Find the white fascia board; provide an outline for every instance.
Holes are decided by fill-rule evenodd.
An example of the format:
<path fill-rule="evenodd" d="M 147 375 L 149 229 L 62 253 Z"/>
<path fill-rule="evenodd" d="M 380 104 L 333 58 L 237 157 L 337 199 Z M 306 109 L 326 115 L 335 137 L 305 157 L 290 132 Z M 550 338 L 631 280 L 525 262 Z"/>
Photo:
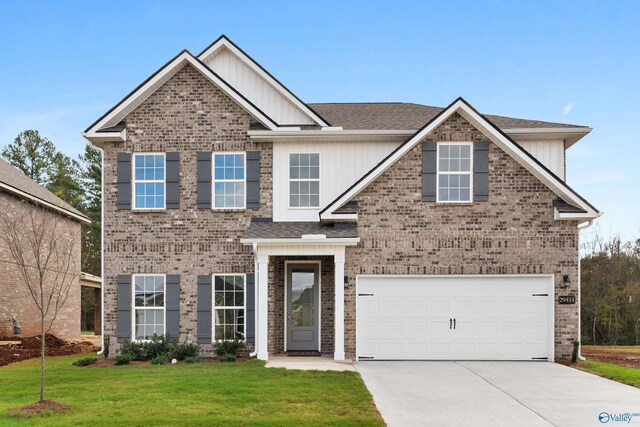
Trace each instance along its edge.
<path fill-rule="evenodd" d="M 358 217 L 357 213 L 342 214 L 338 213 L 325 213 L 324 215 L 323 213 L 321 220 L 324 221 L 338 221 L 353 222 L 357 222 Z"/>
<path fill-rule="evenodd" d="M 7 184 L 0 182 L 0 189 L 2 189 L 9 193 L 22 198 L 32 201 L 33 203 L 45 206 L 61 214 L 70 218 L 86 224 L 92 223 L 89 218 L 82 215 L 79 215 L 55 204 L 44 200 L 16 188 Z"/>
<path fill-rule="evenodd" d="M 274 130 L 278 128 L 274 121 L 268 117 L 235 91 L 223 80 L 188 52 L 184 51 L 168 64 L 152 78 L 139 88 L 86 132 L 86 138 L 97 138 L 100 134 L 99 130 L 128 108 L 132 103 L 139 101 L 142 102 L 154 92 L 157 83 L 186 64 L 190 64 L 211 81 L 219 88 L 256 118 L 269 129 Z"/>
<path fill-rule="evenodd" d="M 330 125 L 326 122 L 302 102 L 280 83 L 277 81 L 251 58 L 237 47 L 234 43 L 229 40 L 223 35 L 219 40 L 199 55 L 198 59 L 205 62 L 207 58 L 214 54 L 223 47 L 227 49 L 239 58 L 255 72 L 283 95 L 287 99 L 307 115 L 320 126 L 328 126 Z"/>
<path fill-rule="evenodd" d="M 307 238 L 258 238 L 256 239 L 240 239 L 240 243 L 247 245 L 258 244 L 280 245 L 284 244 L 289 245 L 298 245 L 302 246 L 311 244 L 318 245 L 336 245 L 355 246 L 360 240 L 360 238 L 319 238 L 315 239 Z"/>
<path fill-rule="evenodd" d="M 589 127 L 581 127 L 577 128 L 573 127 L 574 128 L 521 128 L 503 129 L 503 131 L 510 136 L 516 137 L 520 139 L 534 139 L 539 140 L 550 139 L 564 139 L 565 150 L 567 149 L 577 142 L 582 138 L 590 133 L 593 129 Z"/>
<path fill-rule="evenodd" d="M 445 110 L 408 140 L 376 167 L 363 179 L 328 206 L 321 215 L 321 219 L 327 219 L 329 215 L 333 215 L 335 210 L 354 197 L 378 177 L 454 113 L 458 112 L 473 125 L 480 130 L 495 143 L 510 155 L 520 164 L 533 174 L 565 201 L 580 207 L 587 211 L 588 216 L 595 218 L 599 214 L 572 191 L 563 185 L 559 178 L 555 177 L 547 170 L 531 158 L 525 155 L 522 150 L 518 149 L 510 139 L 497 130 L 463 100 L 459 98 Z"/>
<path fill-rule="evenodd" d="M 601 217 L 605 212 L 599 212 L 595 217 L 592 213 L 586 212 L 588 213 L 573 213 L 567 212 L 563 213 L 559 212 L 557 208 L 554 208 L 554 220 L 574 220 L 585 221 L 592 220 L 596 218 Z"/>
<path fill-rule="evenodd" d="M 124 129 L 120 132 L 97 132 L 93 131 L 87 132 L 83 132 L 82 136 L 94 143 L 98 144 L 106 142 L 119 142 L 126 141 L 126 129 Z"/>

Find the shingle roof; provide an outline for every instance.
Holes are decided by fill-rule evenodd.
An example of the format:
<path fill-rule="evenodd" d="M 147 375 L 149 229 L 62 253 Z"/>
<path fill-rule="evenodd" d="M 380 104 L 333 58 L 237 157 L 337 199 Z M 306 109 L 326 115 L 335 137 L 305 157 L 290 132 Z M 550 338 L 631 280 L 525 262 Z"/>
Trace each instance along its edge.
<path fill-rule="evenodd" d="M 330 122 L 332 126 L 340 126 L 346 129 L 394 129 L 413 130 L 418 129 L 443 110 L 443 108 L 411 103 L 388 102 L 380 103 L 312 103 L 308 105 Z M 484 115 L 501 129 L 526 128 L 565 128 L 569 127 L 586 128 L 585 126 L 522 119 L 492 115 Z"/>
<path fill-rule="evenodd" d="M 254 222 L 250 224 L 241 239 L 277 239 L 300 238 L 304 235 L 318 235 L 323 234 L 328 238 L 357 238 L 357 225 L 353 223 L 348 223 L 330 224 L 326 225 L 318 222 Z"/>
<path fill-rule="evenodd" d="M 27 194 L 35 198 L 53 205 L 60 209 L 82 217 L 88 219 L 85 215 L 37 183 L 6 161 L 0 158 L 0 183 Z"/>
<path fill-rule="evenodd" d="M 577 206 L 571 204 L 561 199 L 555 199 L 553 202 L 553 206 L 561 213 L 587 213 L 587 211 Z"/>

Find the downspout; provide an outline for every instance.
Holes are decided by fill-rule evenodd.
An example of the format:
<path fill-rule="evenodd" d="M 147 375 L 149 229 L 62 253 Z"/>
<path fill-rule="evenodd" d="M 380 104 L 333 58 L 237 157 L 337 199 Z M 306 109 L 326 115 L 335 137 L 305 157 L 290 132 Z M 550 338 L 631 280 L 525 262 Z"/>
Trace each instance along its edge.
<path fill-rule="evenodd" d="M 581 327 L 582 320 L 581 317 L 581 257 L 579 253 L 578 268 L 578 305 L 579 313 L 578 334 L 579 347 L 578 352 L 578 360 L 585 361 L 586 359 L 581 353 L 582 342 Z M 592 219 L 587 222 L 587 223 L 582 225 L 578 225 L 579 234 L 580 236 L 580 231 L 584 230 L 588 228 L 592 225 L 594 220 Z"/>
<path fill-rule="evenodd" d="M 91 142 L 91 145 L 100 152 L 101 156 L 101 350 L 96 354 L 101 355 L 104 351 L 104 335 L 105 321 L 104 317 L 105 313 L 105 309 L 104 304 L 105 304 L 104 291 L 105 286 L 104 263 L 104 201 L 105 193 L 104 189 L 105 183 L 104 150 Z"/>
<path fill-rule="evenodd" d="M 253 242 L 254 266 L 254 308 L 255 312 L 254 317 L 254 351 L 249 354 L 249 357 L 255 357 L 257 354 L 257 343 L 258 341 L 256 335 L 257 335 L 258 327 L 258 286 L 259 280 L 258 275 L 257 248 L 257 243 Z"/>

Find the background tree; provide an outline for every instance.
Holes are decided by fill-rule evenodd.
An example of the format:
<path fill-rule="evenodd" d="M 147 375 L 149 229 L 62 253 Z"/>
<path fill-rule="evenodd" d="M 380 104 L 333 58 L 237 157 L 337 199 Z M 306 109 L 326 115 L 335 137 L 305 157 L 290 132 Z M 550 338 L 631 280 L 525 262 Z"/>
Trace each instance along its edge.
<path fill-rule="evenodd" d="M 102 159 L 100 151 L 87 144 L 85 147 L 85 152 L 79 158 L 82 166 L 80 175 L 81 179 L 81 184 L 84 194 L 83 211 L 91 220 L 91 224 L 85 227 L 83 237 L 83 263 L 87 272 L 95 275 L 100 276 L 101 272 L 101 218 L 102 196 Z"/>
<path fill-rule="evenodd" d="M 23 215 L 10 209 L 0 211 L 0 237 L 4 242 L 15 264 L 24 285 L 27 289 L 39 314 L 41 342 L 41 359 L 40 402 L 44 401 L 45 377 L 45 355 L 46 335 L 50 330 L 60 310 L 66 302 L 71 286 L 77 286 L 78 273 L 81 269 L 80 262 L 80 235 L 74 231 L 77 228 L 68 226 L 70 220 L 52 212 L 43 207 L 22 202 L 27 206 L 27 213 Z"/>
<path fill-rule="evenodd" d="M 52 164 L 57 152 L 53 143 L 46 138 L 41 137 L 37 130 L 25 130 L 18 135 L 11 144 L 7 145 L 2 151 L 2 156 L 10 163 L 19 169 L 25 174 L 40 184 L 46 186 L 49 182 Z"/>

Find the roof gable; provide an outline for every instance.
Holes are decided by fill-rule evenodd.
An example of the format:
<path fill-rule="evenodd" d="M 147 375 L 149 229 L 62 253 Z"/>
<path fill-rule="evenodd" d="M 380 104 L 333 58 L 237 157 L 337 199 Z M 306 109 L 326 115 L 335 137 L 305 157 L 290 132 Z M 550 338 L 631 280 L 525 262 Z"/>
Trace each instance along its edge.
<path fill-rule="evenodd" d="M 111 138 L 124 139 L 124 130 L 113 130 L 127 115 L 141 104 L 152 94 L 186 65 L 190 64 L 213 83 L 269 129 L 274 130 L 278 128 L 277 123 L 198 59 L 185 49 L 157 71 L 84 131 L 83 135 L 91 140 L 97 140 Z M 104 132 L 108 128 L 111 132 Z"/>
<path fill-rule="evenodd" d="M 399 159 L 427 136 L 454 113 L 458 113 L 542 182 L 556 194 L 565 201 L 584 210 L 584 213 L 561 213 L 556 210 L 556 219 L 583 219 L 588 220 L 600 216 L 600 212 L 540 162 L 462 98 L 459 98 L 437 114 L 402 144 L 339 196 L 324 208 L 320 213 L 321 220 L 357 220 L 357 214 L 351 213 L 341 213 L 337 211 L 358 194 Z"/>
<path fill-rule="evenodd" d="M 199 59 L 275 120 L 281 126 L 301 126 L 315 125 L 325 127 L 329 126 L 329 123 L 285 86 L 250 56 L 224 35 L 223 35 L 198 55 Z"/>

